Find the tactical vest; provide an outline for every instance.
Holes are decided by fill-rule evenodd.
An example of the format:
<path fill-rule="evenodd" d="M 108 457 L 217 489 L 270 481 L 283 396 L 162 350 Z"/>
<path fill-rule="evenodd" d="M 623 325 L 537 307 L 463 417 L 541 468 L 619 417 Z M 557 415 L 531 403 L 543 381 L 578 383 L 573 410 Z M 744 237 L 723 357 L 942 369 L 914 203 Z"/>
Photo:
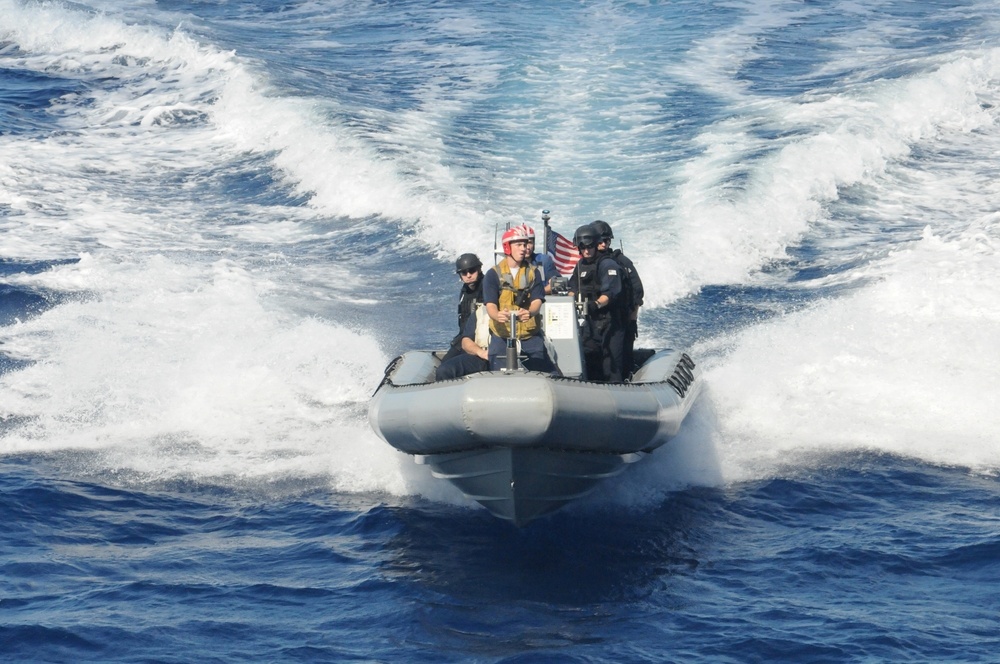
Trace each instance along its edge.
<path fill-rule="evenodd" d="M 598 276 L 599 257 L 592 262 L 581 259 L 577 264 L 575 278 L 571 286 L 574 290 L 578 290 L 584 301 L 592 301 L 597 299 L 600 295 L 600 287 Z"/>
<path fill-rule="evenodd" d="M 515 275 L 511 273 L 507 260 L 503 259 L 495 268 L 500 279 L 500 288 L 498 308 L 501 312 L 505 310 L 512 311 L 520 308 L 527 309 L 530 305 L 530 291 L 534 281 L 535 266 L 520 267 Z M 535 336 L 539 329 L 539 316 L 535 314 L 525 322 L 518 321 L 516 328 L 517 334 L 517 339 L 522 340 Z M 509 324 L 500 323 L 491 319 L 490 324 L 490 330 L 496 337 L 509 338 L 510 334 Z"/>
<path fill-rule="evenodd" d="M 606 306 L 599 310 L 591 316 L 597 322 L 609 320 L 613 317 L 621 317 L 623 296 L 625 287 L 622 275 L 625 270 L 607 254 L 603 254 L 596 257 L 592 263 L 586 262 L 582 259 L 577 263 L 576 272 L 572 279 L 571 287 L 578 290 L 584 301 L 596 301 L 601 295 L 600 289 L 599 266 L 604 260 L 609 260 L 613 263 L 622 282 L 623 291 Z"/>
<path fill-rule="evenodd" d="M 471 289 L 464 285 L 461 290 L 460 299 L 458 305 L 458 321 L 459 333 L 460 335 L 470 315 L 474 313 L 478 304 L 482 304 L 482 277 L 478 281 L 473 284 L 473 288 Z"/>

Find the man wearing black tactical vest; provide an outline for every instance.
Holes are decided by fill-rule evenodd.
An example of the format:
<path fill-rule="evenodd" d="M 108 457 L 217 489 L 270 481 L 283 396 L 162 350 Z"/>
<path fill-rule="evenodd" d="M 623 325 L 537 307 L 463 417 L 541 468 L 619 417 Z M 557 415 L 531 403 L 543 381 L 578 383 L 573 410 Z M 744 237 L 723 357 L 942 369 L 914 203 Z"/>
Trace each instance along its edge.
<path fill-rule="evenodd" d="M 642 282 L 633 262 L 618 249 L 612 250 L 610 244 L 614 236 L 611 226 L 602 220 L 597 220 L 591 223 L 599 233 L 601 238 L 598 244 L 598 251 L 607 254 L 622 266 L 621 272 L 623 291 L 623 307 L 626 311 L 623 333 L 623 379 L 629 379 L 636 368 L 633 355 L 634 343 L 638 336 L 637 322 L 639 309 L 643 304 L 644 290 Z"/>
<path fill-rule="evenodd" d="M 458 335 L 452 340 L 450 348 L 441 362 L 463 355 L 465 352 L 462 347 L 463 332 L 470 317 L 474 314 L 477 305 L 483 301 L 483 280 L 482 263 L 476 255 L 471 253 L 464 253 L 456 261 L 456 271 L 463 284 L 460 293 L 460 299 L 458 305 Z"/>
<path fill-rule="evenodd" d="M 581 256 L 570 279 L 569 287 L 572 295 L 578 294 L 587 307 L 586 318 L 581 336 L 588 381 L 623 382 L 624 325 L 627 313 L 623 307 L 622 298 L 621 266 L 609 256 L 598 252 L 600 234 L 595 226 L 588 224 L 577 229 L 573 240 Z"/>

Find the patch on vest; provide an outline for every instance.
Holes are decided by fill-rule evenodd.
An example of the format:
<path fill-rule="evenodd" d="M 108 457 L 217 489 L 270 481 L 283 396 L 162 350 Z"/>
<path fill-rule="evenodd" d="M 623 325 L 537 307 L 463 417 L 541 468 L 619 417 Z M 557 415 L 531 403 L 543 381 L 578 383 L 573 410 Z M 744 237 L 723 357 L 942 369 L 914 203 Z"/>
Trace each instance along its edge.
<path fill-rule="evenodd" d="M 618 276 L 617 275 L 617 271 L 613 269 L 609 269 L 611 270 L 608 270 L 608 275 Z"/>

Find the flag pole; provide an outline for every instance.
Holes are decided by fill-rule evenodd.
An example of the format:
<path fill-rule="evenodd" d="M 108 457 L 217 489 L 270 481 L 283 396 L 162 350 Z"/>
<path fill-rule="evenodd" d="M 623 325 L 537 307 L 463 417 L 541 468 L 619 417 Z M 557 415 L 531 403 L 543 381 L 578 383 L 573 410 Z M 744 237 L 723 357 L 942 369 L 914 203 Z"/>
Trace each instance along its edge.
<path fill-rule="evenodd" d="M 543 222 L 543 236 L 544 240 L 542 248 L 544 253 L 548 253 L 549 233 L 550 229 L 549 227 L 550 213 L 548 209 L 543 209 L 541 212 L 541 218 Z"/>

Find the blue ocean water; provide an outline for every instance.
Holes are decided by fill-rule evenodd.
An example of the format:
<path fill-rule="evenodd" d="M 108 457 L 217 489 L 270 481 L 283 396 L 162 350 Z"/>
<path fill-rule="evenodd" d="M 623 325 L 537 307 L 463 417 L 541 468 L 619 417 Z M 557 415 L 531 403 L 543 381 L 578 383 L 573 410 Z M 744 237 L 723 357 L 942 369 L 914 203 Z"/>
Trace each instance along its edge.
<path fill-rule="evenodd" d="M 0 520 L 0 657 L 11 662 L 447 661 L 462 662 L 994 662 L 1000 642 L 1000 407 L 1000 294 L 1000 47 L 997 2 L 606 1 L 234 2 L 83 0 L 71 3 L 0 0 Z M 608 220 L 648 287 L 639 343 L 685 347 L 705 368 L 706 388 L 677 439 L 574 505 L 519 529 L 494 518 L 378 439 L 367 426 L 366 406 L 388 360 L 404 349 L 441 345 L 452 337 L 456 254 L 489 256 L 502 223 L 537 222 L 544 207 L 564 235 L 596 217 Z"/>

